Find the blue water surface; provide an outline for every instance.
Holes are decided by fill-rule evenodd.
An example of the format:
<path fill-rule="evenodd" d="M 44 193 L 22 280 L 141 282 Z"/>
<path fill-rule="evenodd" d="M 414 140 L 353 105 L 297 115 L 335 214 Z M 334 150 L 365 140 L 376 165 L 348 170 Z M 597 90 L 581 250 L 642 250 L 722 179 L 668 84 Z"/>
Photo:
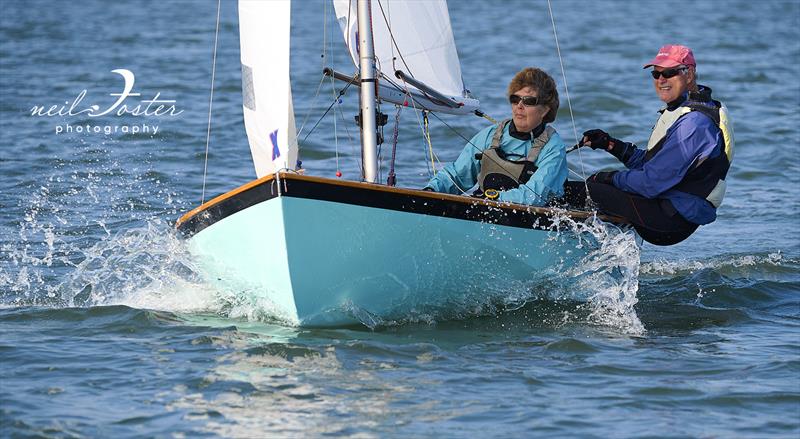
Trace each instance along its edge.
<path fill-rule="evenodd" d="M 570 145 L 581 131 L 600 127 L 629 141 L 645 144 L 660 105 L 644 65 L 663 43 L 682 43 L 694 48 L 700 81 L 730 108 L 737 150 L 729 176 L 728 195 L 716 221 L 674 247 L 630 246 L 617 277 L 594 277 L 588 287 L 599 300 L 586 302 L 537 295 L 526 301 L 455 310 L 446 319 L 431 313 L 367 326 L 321 330 L 276 325 L 263 303 L 221 296 L 203 283 L 173 226 L 176 219 L 201 201 L 255 178 L 242 120 L 237 2 L 222 0 L 207 169 L 206 142 L 217 2 L 181 0 L 105 1 L 3 1 L 0 17 L 0 389 L 0 437 L 476 437 L 799 437 L 800 429 L 800 196 L 800 4 L 796 1 L 552 1 L 560 58 L 546 1 L 450 1 L 449 9 L 465 82 L 487 113 L 499 119 L 509 113 L 504 92 L 512 75 L 524 66 L 541 66 L 557 79 L 562 100 L 555 126 Z M 346 180 L 359 178 L 355 92 L 351 89 L 325 118 L 319 119 L 343 85 L 321 80 L 324 65 L 352 73 L 329 3 L 307 0 L 292 3 L 292 89 L 303 162 L 308 174 L 333 177 L 338 167 Z M 68 106 L 85 89 L 82 105 L 109 105 L 124 83 L 114 69 L 133 71 L 138 99 L 174 100 L 175 115 L 35 116 L 31 109 Z M 430 174 L 417 114 L 407 109 L 400 113 L 397 170 L 399 186 L 421 188 Z M 431 143 L 442 161 L 455 159 L 467 138 L 489 123 L 476 116 L 431 118 Z M 619 165 L 603 152 L 581 150 L 569 156 L 573 179 Z M 396 109 L 389 107 L 388 133 L 392 131 Z"/>

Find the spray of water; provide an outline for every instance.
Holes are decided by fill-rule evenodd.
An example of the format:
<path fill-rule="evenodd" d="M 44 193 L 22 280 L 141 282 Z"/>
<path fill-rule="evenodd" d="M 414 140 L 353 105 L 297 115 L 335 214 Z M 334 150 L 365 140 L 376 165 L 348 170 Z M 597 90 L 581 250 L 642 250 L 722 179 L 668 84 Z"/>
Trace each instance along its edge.
<path fill-rule="evenodd" d="M 635 233 L 629 228 L 621 228 L 592 217 L 585 221 L 576 221 L 563 213 L 555 217 L 557 228 L 562 231 L 559 235 L 568 236 L 577 236 L 578 246 L 588 246 L 589 252 L 579 263 L 564 268 L 556 295 L 566 297 L 586 300 L 582 306 L 589 312 L 589 322 L 610 327 L 630 335 L 641 335 L 645 333 L 645 329 L 633 308 L 638 302 L 637 294 L 639 282 L 640 249 Z"/>
<path fill-rule="evenodd" d="M 122 195 L 115 199 L 120 187 L 109 189 L 90 173 L 76 179 L 80 183 L 69 193 L 54 194 L 50 186 L 43 186 L 26 201 L 26 213 L 18 225 L 17 239 L 0 244 L 4 259 L 0 265 L 0 302 L 5 306 L 50 306 L 59 307 L 120 305 L 185 313 L 212 313 L 223 317 L 265 322 L 283 322 L 273 306 L 258 295 L 239 295 L 217 290 L 204 283 L 184 241 L 177 237 L 171 224 L 169 211 L 136 207 L 136 196 Z M 343 309 L 372 329 L 411 322 L 434 324 L 438 321 L 484 315 L 494 315 L 515 310 L 543 297 L 553 300 L 568 299 L 583 303 L 574 315 L 587 316 L 589 323 L 607 326 L 628 334 L 642 334 L 644 329 L 634 310 L 639 272 L 639 248 L 631 231 L 623 230 L 593 218 L 587 221 L 576 222 L 563 214 L 555 216 L 553 239 L 574 244 L 575 251 L 588 254 L 577 263 L 565 262 L 543 278 L 537 286 L 521 285 L 503 293 L 502 300 L 471 297 L 438 309 L 413 309 L 401 319 L 384 320 L 350 304 L 343 304 Z M 89 212 L 76 215 L 64 206 L 72 198 L 88 199 L 115 205 L 108 215 L 94 220 Z M 566 316 L 559 321 L 582 320 L 586 317 Z M 63 187 L 63 181 L 54 181 L 53 187 Z"/>
<path fill-rule="evenodd" d="M 0 306 L 42 306 L 63 307 L 126 304 L 142 308 L 179 309 L 198 302 L 181 296 L 179 292 L 200 287 L 182 242 L 176 238 L 167 219 L 185 208 L 162 180 L 162 174 L 150 170 L 148 166 L 122 165 L 122 159 L 109 151 L 124 146 L 114 139 L 91 145 L 83 138 L 67 144 L 73 149 L 67 158 L 54 160 L 49 177 L 20 179 L 11 195 L 17 199 L 11 210 L 21 212 L 18 216 L 2 224 L 4 238 L 0 243 Z"/>

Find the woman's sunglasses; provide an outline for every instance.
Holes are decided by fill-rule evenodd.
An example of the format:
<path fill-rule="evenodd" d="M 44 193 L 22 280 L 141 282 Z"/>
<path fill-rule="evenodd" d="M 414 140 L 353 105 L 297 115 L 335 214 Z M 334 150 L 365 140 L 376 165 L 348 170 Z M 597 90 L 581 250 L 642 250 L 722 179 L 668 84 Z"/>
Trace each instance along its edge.
<path fill-rule="evenodd" d="M 666 79 L 672 78 L 677 75 L 681 72 L 687 70 L 687 67 L 683 66 L 682 67 L 672 68 L 661 71 L 654 71 L 656 70 L 651 71 L 651 74 L 654 79 L 659 79 L 662 75 Z"/>
<path fill-rule="evenodd" d="M 539 104 L 539 98 L 535 96 L 520 96 L 515 94 L 509 95 L 509 102 L 513 105 L 517 105 L 521 101 L 525 107 L 531 107 L 535 106 Z"/>

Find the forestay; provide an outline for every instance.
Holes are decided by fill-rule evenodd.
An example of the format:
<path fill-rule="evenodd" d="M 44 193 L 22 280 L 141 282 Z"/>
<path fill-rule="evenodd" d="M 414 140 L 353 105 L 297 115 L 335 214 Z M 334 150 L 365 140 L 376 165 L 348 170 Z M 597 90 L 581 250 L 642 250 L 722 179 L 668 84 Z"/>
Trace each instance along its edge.
<path fill-rule="evenodd" d="M 295 169 L 297 159 L 297 143 L 290 80 L 290 23 L 291 1 L 238 0 L 242 73 L 243 107 L 245 125 L 257 176 L 261 177 L 281 169 Z"/>
<path fill-rule="evenodd" d="M 411 0 L 375 0 L 371 6 L 373 35 L 377 69 L 390 78 L 395 78 L 395 70 L 400 70 L 459 104 L 459 109 L 446 111 L 453 113 L 468 113 L 478 108 L 478 101 L 468 97 L 462 79 L 460 64 L 450 23 L 446 0 L 415 1 Z M 354 64 L 358 64 L 356 0 L 333 0 L 338 21 Z M 393 90 L 385 84 L 380 89 L 381 98 L 393 101 L 391 94 Z M 411 92 L 416 92 L 417 88 L 407 85 Z"/>

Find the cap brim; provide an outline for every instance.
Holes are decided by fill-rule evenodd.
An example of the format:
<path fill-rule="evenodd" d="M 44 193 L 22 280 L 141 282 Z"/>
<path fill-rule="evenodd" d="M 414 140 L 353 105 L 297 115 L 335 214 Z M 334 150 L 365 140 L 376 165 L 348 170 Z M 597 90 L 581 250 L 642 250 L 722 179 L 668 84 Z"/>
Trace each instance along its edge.
<path fill-rule="evenodd" d="M 644 69 L 649 67 L 656 66 L 665 68 L 669 68 L 677 66 L 682 65 L 682 64 L 678 62 L 671 59 L 661 59 L 655 58 L 643 66 Z"/>

